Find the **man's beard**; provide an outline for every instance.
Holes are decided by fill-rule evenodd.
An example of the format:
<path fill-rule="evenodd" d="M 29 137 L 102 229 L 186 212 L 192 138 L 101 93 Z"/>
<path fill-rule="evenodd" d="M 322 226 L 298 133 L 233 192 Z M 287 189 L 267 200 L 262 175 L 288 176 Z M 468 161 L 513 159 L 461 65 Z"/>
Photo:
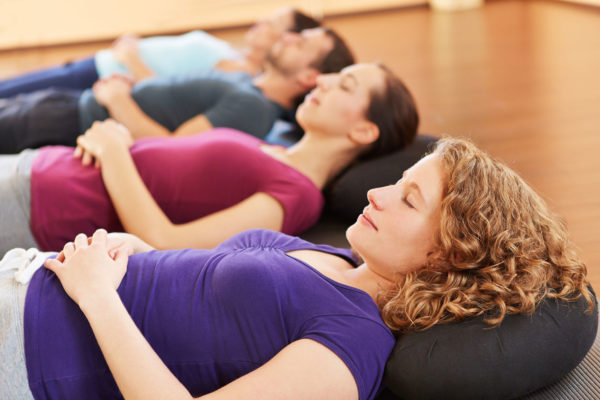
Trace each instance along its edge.
<path fill-rule="evenodd" d="M 269 66 L 269 68 L 276 71 L 282 75 L 287 76 L 292 76 L 296 71 L 296 67 L 287 67 L 281 63 L 282 55 L 284 48 L 282 47 L 278 49 L 274 46 L 267 54 L 265 59 L 265 63 Z M 277 49 L 279 51 L 273 51 Z"/>
<path fill-rule="evenodd" d="M 265 59 L 265 63 L 269 64 L 272 68 L 277 68 L 277 56 L 274 54 L 273 49 L 275 48 L 271 48 L 271 49 L 266 55 Z"/>

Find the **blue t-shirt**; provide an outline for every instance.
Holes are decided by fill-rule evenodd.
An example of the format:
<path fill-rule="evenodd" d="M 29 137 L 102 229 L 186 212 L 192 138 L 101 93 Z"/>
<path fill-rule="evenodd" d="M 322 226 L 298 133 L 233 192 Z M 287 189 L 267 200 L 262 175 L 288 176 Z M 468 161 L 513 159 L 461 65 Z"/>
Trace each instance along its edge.
<path fill-rule="evenodd" d="M 274 123 L 286 111 L 283 107 L 265 97 L 260 90 L 252 84 L 252 77 L 245 73 L 228 73 L 220 71 L 211 71 L 204 74 L 198 74 L 169 78 L 153 78 L 142 81 L 134 86 L 131 95 L 135 101 L 145 114 L 169 130 L 174 131 L 186 121 L 201 114 L 205 115 L 214 127 L 227 127 L 251 134 L 262 139 L 267 135 Z M 79 98 L 79 116 L 81 132 L 85 132 L 95 121 L 101 121 L 110 117 L 108 111 L 95 100 L 92 89 L 86 89 Z"/>
<path fill-rule="evenodd" d="M 205 72 L 213 68 L 220 61 L 227 59 L 234 59 L 239 57 L 239 53 L 226 42 L 203 31 L 192 31 L 185 34 L 176 36 L 156 36 L 140 40 L 138 48 L 140 59 L 158 76 L 172 77 L 185 74 Z M 115 73 L 128 73 L 127 68 L 116 60 L 110 48 L 97 52 L 94 59 L 97 72 L 100 77 L 107 77 Z"/>
<path fill-rule="evenodd" d="M 352 260 L 348 250 L 312 244 L 298 238 L 267 230 L 251 230 L 239 234 L 212 250 L 187 250 L 155 251 L 133 255 L 129 260 L 127 272 L 118 290 L 124 305 L 143 334 L 165 364 L 194 396 L 209 393 L 263 365 L 287 345 L 302 338 L 309 338 L 323 344 L 343 360 L 355 378 L 361 400 L 373 399 L 379 391 L 385 363 L 395 343 L 394 337 L 381 320 L 378 308 L 367 293 L 332 280 L 305 263 L 285 254 L 290 251 L 305 249 L 322 251 Z M 26 296 L 24 325 L 26 362 L 30 387 L 36 399 L 113 399 L 121 396 L 84 315 L 66 295 L 54 273 L 41 267 L 33 277 Z"/>

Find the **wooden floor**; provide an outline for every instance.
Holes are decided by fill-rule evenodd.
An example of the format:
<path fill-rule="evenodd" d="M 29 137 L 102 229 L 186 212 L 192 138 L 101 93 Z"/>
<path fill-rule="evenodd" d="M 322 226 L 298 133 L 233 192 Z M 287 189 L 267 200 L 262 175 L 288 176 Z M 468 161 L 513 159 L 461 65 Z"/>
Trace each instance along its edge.
<path fill-rule="evenodd" d="M 402 76 L 417 98 L 422 118 L 421 131 L 437 135 L 446 133 L 468 137 L 495 156 L 505 161 L 525 178 L 567 222 L 573 239 L 587 263 L 592 284 L 600 291 L 600 10 L 550 1 L 489 0 L 482 9 L 453 13 L 435 13 L 423 7 L 331 18 L 326 21 L 348 39 L 361 61 L 381 60 Z M 56 48 L 0 52 L 0 78 L 21 71 L 86 55 L 107 43 L 97 43 Z M 243 29 L 216 31 L 216 35 L 235 42 L 240 40 Z"/>

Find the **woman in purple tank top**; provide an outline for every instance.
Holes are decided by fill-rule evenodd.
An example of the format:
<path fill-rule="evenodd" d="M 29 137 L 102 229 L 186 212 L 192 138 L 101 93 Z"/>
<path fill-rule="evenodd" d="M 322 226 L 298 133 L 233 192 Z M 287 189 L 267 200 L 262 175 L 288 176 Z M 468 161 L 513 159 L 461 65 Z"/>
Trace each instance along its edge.
<path fill-rule="evenodd" d="M 98 228 L 133 233 L 158 249 L 195 248 L 210 248 L 245 229 L 264 228 L 297 235 L 317 221 L 323 204 L 321 189 L 352 162 L 360 158 L 372 157 L 401 149 L 416 137 L 419 118 L 413 98 L 405 85 L 385 67 L 377 64 L 356 64 L 336 73 L 319 76 L 317 86 L 297 109 L 297 120 L 306 132 L 299 142 L 288 148 L 268 144 L 238 132 L 215 131 L 181 138 L 148 138 L 133 144 L 125 129 L 113 121 L 97 123 L 79 138 L 75 155 L 81 158 L 79 163 L 72 156 L 72 149 L 63 147 L 46 147 L 36 154 L 31 167 L 31 222 L 6 222 L 8 226 L 31 226 L 30 240 L 21 240 L 14 229 L 0 233 L 0 252 L 16 247 L 38 247 L 44 250 L 55 250 L 78 233 L 92 234 Z M 6 221 L 22 214 L 7 211 Z"/>
<path fill-rule="evenodd" d="M 381 317 L 389 329 L 400 332 L 427 329 L 439 324 L 481 315 L 490 327 L 500 324 L 508 314 L 530 313 L 544 297 L 569 300 L 581 294 L 593 309 L 584 263 L 575 255 L 563 225 L 553 216 L 541 198 L 510 169 L 494 160 L 467 141 L 442 138 L 433 152 L 406 171 L 402 179 L 395 184 L 368 192 L 368 205 L 347 232 L 347 238 L 362 260 L 355 265 L 340 251 L 325 246 L 316 246 L 282 234 L 259 230 L 240 234 L 212 250 L 190 250 L 133 254 L 153 248 L 131 235 L 111 236 L 101 229 L 90 238 L 82 234 L 66 245 L 60 255 L 35 273 L 28 292 L 25 319 L 25 343 L 30 387 L 37 398 L 68 398 L 70 394 L 87 398 L 252 399 L 375 399 L 391 341 L 375 321 Z M 68 371 L 74 353 L 84 352 L 81 369 L 91 364 L 89 373 L 74 374 Z M 276 353 L 248 367 L 248 358 L 276 342 Z M 79 335 L 93 336 L 97 341 L 98 353 L 88 353 Z M 163 304 L 190 295 L 194 303 L 170 309 Z M 56 367 L 44 369 L 43 354 L 55 350 Z M 235 348 L 231 356 L 195 363 L 206 354 L 225 354 Z M 95 367 L 100 351 L 115 382 L 100 368 Z M 225 332 L 217 330 L 221 321 L 231 320 Z M 177 317 L 183 313 L 196 315 L 190 322 Z M 204 381 L 219 382 L 207 387 L 201 385 Z M 147 257 L 141 266 L 137 257 Z M 152 320 L 157 313 L 164 319 Z"/>

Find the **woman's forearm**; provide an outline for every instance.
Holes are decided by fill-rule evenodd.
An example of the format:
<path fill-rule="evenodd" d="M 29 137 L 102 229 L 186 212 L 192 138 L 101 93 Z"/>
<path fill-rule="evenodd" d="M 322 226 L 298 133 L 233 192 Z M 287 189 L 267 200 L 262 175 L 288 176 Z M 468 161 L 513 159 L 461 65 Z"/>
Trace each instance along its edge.
<path fill-rule="evenodd" d="M 267 193 L 257 192 L 236 204 L 213 213 L 188 222 L 175 225 L 163 211 L 156 202 L 140 176 L 125 142 L 116 135 L 118 127 L 114 121 L 108 121 L 104 124 L 98 124 L 78 139 L 78 143 L 94 155 L 100 163 L 103 181 L 121 222 L 126 231 L 137 236 L 152 246 L 159 249 L 194 248 L 212 248 L 224 240 L 246 229 L 259 228 L 281 230 L 284 218 L 284 209 L 277 199 Z"/>
<path fill-rule="evenodd" d="M 146 340 L 137 327 L 125 308 L 116 291 L 108 291 L 100 296 L 89 297 L 81 300 L 79 305 L 88 320 L 105 359 L 120 390 L 125 399 L 192 399 L 191 395 L 165 365 Z"/>
<path fill-rule="evenodd" d="M 119 248 L 124 246 L 130 248 L 130 254 L 135 254 L 155 250 L 155 248 L 144 241 L 137 236 L 129 233 L 119 232 L 112 232 L 108 234 L 108 239 L 110 246 L 111 252 Z"/>
<path fill-rule="evenodd" d="M 122 224 L 126 231 L 135 235 L 152 246 L 158 248 L 162 248 L 162 237 L 169 234 L 173 227 L 172 223 L 156 203 L 139 174 L 128 149 L 124 147 L 112 147 L 101 155 L 102 177 L 105 185 Z"/>

